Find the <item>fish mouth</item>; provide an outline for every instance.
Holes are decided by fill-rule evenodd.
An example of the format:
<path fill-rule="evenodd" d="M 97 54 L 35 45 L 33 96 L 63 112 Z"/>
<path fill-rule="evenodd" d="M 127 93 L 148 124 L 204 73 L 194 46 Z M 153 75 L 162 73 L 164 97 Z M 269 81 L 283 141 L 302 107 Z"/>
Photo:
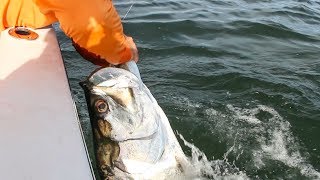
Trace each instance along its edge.
<path fill-rule="evenodd" d="M 112 122 L 105 120 L 108 118 L 104 118 L 102 123 L 102 119 L 98 121 L 98 126 L 97 128 L 98 136 L 104 136 L 104 138 L 96 138 L 100 142 L 107 141 L 104 139 L 109 139 L 110 147 L 104 148 L 100 146 L 106 146 L 106 144 L 101 143 L 98 146 L 98 155 L 99 153 L 99 149 L 107 149 L 105 153 L 109 162 L 108 164 L 99 167 L 108 167 L 103 169 L 110 177 L 113 174 L 118 174 L 114 171 L 127 174 L 129 178 L 131 174 L 140 174 L 149 169 L 152 165 L 160 160 L 164 153 L 163 129 L 161 125 L 157 122 L 155 126 L 146 133 L 140 129 L 133 129 L 133 133 L 128 132 L 124 133 L 125 135 L 121 136 L 122 129 L 115 129 L 122 126 L 113 126 Z M 142 122 L 149 119 L 141 119 Z M 103 163 L 103 160 L 97 160 Z M 106 158 L 101 156 L 101 159 Z M 117 154 L 113 153 L 117 151 Z"/>
<path fill-rule="evenodd" d="M 129 139 L 119 142 L 117 142 L 120 148 L 120 153 L 118 158 L 113 163 L 114 167 L 120 170 L 125 173 L 132 174 L 141 174 L 148 169 L 148 166 L 150 166 L 154 163 L 158 162 L 160 160 L 164 153 L 164 148 L 162 147 L 158 149 L 161 149 L 159 154 L 157 158 L 152 160 L 151 162 L 149 161 L 145 161 L 137 159 L 134 157 L 129 157 L 127 153 L 123 153 L 123 151 L 124 151 L 128 152 L 129 150 L 125 148 L 127 148 L 131 146 L 129 145 L 135 143 L 139 140 L 141 145 L 144 141 L 152 140 L 151 141 L 156 138 L 157 132 L 154 133 L 148 136 L 139 138 L 133 138 Z M 147 151 L 144 153 L 147 157 L 148 155 Z M 136 167 L 133 170 L 132 166 Z"/>
<path fill-rule="evenodd" d="M 151 134 L 146 136 L 140 137 L 129 138 L 121 140 L 117 139 L 111 137 L 110 139 L 115 142 L 121 143 L 122 142 L 131 141 L 144 140 L 148 140 L 152 139 L 157 135 L 157 131 L 156 131 Z"/>
<path fill-rule="evenodd" d="M 144 147 L 149 147 L 148 144 L 151 144 L 152 146 L 158 142 L 159 137 L 161 137 L 160 129 L 147 136 L 128 138 L 120 141 L 116 139 L 111 138 L 112 126 L 107 121 L 103 120 L 98 120 L 98 124 L 95 129 L 94 127 L 96 156 L 98 164 L 99 170 L 101 176 L 110 178 L 115 176 L 116 172 L 121 172 L 125 174 L 130 178 L 130 174 L 141 174 L 149 169 L 152 165 L 160 160 L 164 153 L 164 147 L 161 141 L 156 151 Z"/>

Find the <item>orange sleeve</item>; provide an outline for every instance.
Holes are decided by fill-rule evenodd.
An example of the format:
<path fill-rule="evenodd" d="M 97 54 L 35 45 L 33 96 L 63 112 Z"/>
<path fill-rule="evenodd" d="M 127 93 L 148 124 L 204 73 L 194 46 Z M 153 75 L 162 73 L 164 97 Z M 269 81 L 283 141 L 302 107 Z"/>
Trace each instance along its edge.
<path fill-rule="evenodd" d="M 115 65 L 130 61 L 132 54 L 129 44 L 126 41 L 126 37 L 123 32 L 123 29 L 120 18 L 111 0 L 34 0 L 44 14 L 53 13 L 60 23 L 61 28 L 65 33 L 65 34 L 71 38 L 78 52 L 93 63 L 104 66 L 110 63 Z"/>
<path fill-rule="evenodd" d="M 34 0 L 0 0 L 0 31 L 1 31 L 9 27 L 22 26 L 34 28 L 39 28 L 47 26 L 58 20 L 55 17 L 53 13 L 49 13 L 45 14 L 42 13 L 39 8 L 33 1 Z"/>

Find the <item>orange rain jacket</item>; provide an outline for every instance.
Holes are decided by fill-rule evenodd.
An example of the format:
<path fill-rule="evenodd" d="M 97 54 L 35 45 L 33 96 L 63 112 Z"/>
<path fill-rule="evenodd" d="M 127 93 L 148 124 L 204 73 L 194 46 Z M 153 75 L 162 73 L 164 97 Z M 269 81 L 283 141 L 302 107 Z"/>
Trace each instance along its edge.
<path fill-rule="evenodd" d="M 125 39 L 130 37 L 127 37 L 123 34 L 123 29 L 120 18 L 111 0 L 0 0 L 0 31 L 1 31 L 9 27 L 20 26 L 35 28 L 39 28 L 47 26 L 57 21 L 59 21 L 61 29 L 71 38 L 77 51 L 86 59 L 98 65 L 106 66 L 108 63 L 115 64 L 120 64 L 129 61 L 133 55 L 131 51 L 132 44 Z"/>

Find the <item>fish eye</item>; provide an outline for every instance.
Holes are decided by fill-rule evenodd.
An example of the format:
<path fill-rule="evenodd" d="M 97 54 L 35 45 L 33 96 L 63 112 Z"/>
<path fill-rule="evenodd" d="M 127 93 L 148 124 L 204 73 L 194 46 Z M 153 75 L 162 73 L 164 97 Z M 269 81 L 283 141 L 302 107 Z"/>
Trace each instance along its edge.
<path fill-rule="evenodd" d="M 95 103 L 95 107 L 99 113 L 103 113 L 107 111 L 108 110 L 108 106 L 106 102 L 105 101 L 100 99 L 101 100 L 97 100 Z"/>

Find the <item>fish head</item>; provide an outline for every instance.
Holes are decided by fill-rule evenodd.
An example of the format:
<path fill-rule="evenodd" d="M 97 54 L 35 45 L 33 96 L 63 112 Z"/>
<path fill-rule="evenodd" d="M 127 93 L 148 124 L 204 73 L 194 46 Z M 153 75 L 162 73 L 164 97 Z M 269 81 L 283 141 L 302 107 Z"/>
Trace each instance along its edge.
<path fill-rule="evenodd" d="M 147 174 L 153 175 L 166 169 L 172 170 L 178 167 L 176 161 L 176 153 L 182 151 L 178 143 L 170 126 L 167 118 L 155 99 L 139 77 L 129 71 L 119 68 L 110 67 L 95 70 L 84 82 L 80 83 L 85 92 L 90 117 L 90 121 L 93 129 L 94 137 L 95 150 L 99 171 L 102 177 L 118 176 L 129 177 L 134 174 L 143 174 L 142 178 Z"/>
<path fill-rule="evenodd" d="M 151 136 L 157 132 L 159 124 L 157 115 L 151 108 L 150 103 L 153 103 L 145 89 L 143 83 L 132 73 L 126 70 L 118 68 L 110 67 L 99 69 L 91 74 L 84 82 L 80 83 L 85 92 L 89 112 L 92 124 L 103 134 L 111 139 L 112 141 L 119 142 L 136 139 L 142 139 Z M 106 130 L 102 131 L 98 124 L 105 124 L 104 126 Z"/>

